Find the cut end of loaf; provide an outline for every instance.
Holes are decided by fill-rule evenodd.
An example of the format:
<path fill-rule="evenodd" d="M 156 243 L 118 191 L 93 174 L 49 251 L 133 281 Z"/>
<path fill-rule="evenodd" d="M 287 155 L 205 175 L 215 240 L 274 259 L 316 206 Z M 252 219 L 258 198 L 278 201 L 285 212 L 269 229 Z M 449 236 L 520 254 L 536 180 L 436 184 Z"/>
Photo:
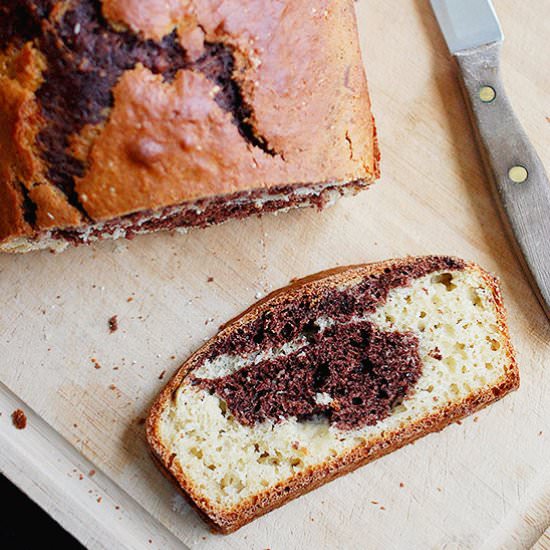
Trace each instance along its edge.
<path fill-rule="evenodd" d="M 475 265 L 450 258 L 416 258 L 342 269 L 302 281 L 263 300 L 229 325 L 185 363 L 154 405 L 148 423 L 148 438 L 158 460 L 217 530 L 228 532 L 296 496 L 487 405 L 518 386 L 519 377 L 505 323 L 503 306 L 496 280 Z M 339 362 L 330 336 L 338 333 L 348 362 Z M 323 381 L 315 377 L 324 354 L 330 360 Z M 299 387 L 291 381 L 311 368 L 312 376 L 302 378 Z M 368 332 L 362 343 L 350 326 Z M 363 387 L 350 385 L 349 380 L 362 376 Z M 270 384 L 262 383 L 261 370 L 269 374 Z M 298 312 L 312 314 L 313 318 L 298 318 Z M 249 400 L 238 398 L 246 388 Z M 337 377 L 346 369 L 346 381 Z M 348 340 L 359 349 L 346 348 Z M 377 337 L 386 347 L 377 347 Z M 293 374 L 285 379 L 284 369 Z M 342 393 L 355 396 L 346 400 Z M 400 349 L 404 337 L 408 344 Z M 288 393 L 281 402 L 280 393 Z"/>

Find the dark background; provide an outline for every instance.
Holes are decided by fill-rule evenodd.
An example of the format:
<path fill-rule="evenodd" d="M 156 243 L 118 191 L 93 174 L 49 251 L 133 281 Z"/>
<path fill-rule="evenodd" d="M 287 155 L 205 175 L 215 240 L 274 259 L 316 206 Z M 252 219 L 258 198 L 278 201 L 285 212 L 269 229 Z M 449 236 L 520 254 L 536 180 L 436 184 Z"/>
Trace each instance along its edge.
<path fill-rule="evenodd" d="M 74 549 L 81 549 L 85 548 L 37 505 L 0 473 L 0 491 L 4 504 L 2 508 L 2 519 L 0 523 L 0 536 L 2 548 L 9 550 L 23 548 L 36 548 L 37 538 L 45 543 L 47 547 L 54 547 Z"/>

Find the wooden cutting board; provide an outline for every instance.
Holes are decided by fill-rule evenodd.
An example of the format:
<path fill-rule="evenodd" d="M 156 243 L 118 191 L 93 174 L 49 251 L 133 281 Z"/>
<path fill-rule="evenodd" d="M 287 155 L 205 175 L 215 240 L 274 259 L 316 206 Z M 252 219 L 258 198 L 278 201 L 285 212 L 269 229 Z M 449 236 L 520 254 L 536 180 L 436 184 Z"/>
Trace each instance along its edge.
<path fill-rule="evenodd" d="M 356 3 L 367 70 L 383 155 L 383 177 L 372 189 L 321 213 L 310 210 L 249 220 L 180 235 L 161 234 L 69 250 L 59 256 L 47 253 L 0 257 L 0 468 L 90 547 L 279 549 L 428 548 L 523 548 L 550 548 L 550 536 L 543 534 L 550 522 L 550 328 L 509 246 L 488 189 L 454 71 L 426 0 L 363 0 Z M 217 331 L 218 326 L 270 291 L 296 278 L 334 266 L 426 253 L 452 254 L 476 261 L 501 277 L 522 378 L 521 390 L 460 424 L 424 439 L 297 500 L 227 537 L 212 535 L 150 462 L 141 421 L 157 392 L 188 355 Z M 512 103 L 550 171 L 550 1 L 495 1 L 504 28 L 503 75 Z M 19 405 L 29 414 L 27 430 L 15 431 L 8 416 Z M 117 314 L 119 330 L 110 335 L 107 320 Z"/>

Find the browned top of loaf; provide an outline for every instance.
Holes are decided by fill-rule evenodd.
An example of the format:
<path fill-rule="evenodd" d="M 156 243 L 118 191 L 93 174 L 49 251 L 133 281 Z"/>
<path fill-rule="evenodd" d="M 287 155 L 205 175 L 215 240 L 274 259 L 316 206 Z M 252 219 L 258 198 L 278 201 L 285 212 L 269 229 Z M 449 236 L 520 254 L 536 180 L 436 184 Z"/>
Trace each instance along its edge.
<path fill-rule="evenodd" d="M 131 213 L 214 195 L 291 183 L 373 179 L 377 172 L 377 147 L 366 82 L 358 45 L 352 0 L 149 0 L 79 0 L 55 2 L 51 0 L 7 0 L 0 5 L 0 240 L 48 229 L 74 227 Z"/>

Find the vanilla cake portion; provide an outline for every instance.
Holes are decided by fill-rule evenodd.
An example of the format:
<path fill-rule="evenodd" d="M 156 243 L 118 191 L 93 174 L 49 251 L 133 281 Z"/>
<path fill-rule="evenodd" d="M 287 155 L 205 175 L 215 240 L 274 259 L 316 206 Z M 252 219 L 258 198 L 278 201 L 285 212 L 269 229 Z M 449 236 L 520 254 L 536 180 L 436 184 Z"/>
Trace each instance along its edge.
<path fill-rule="evenodd" d="M 159 397 L 148 419 L 148 438 L 158 462 L 214 527 L 226 533 L 292 498 L 487 405 L 518 386 L 519 377 L 505 323 L 504 312 L 496 280 L 478 266 L 450 257 L 421 257 L 339 269 L 302 280 L 265 298 L 231 323 L 186 362 Z"/>

